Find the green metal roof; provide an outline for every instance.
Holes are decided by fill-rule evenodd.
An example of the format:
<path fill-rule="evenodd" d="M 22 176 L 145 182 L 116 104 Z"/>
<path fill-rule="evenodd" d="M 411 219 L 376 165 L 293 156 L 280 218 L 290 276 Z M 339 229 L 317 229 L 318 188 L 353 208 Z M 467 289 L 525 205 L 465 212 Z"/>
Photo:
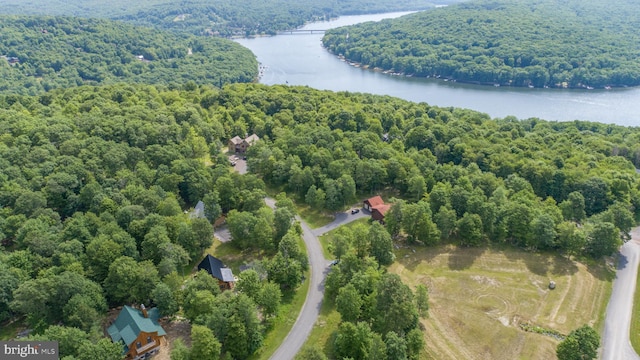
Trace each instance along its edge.
<path fill-rule="evenodd" d="M 159 312 L 157 308 L 148 309 L 147 313 L 149 317 L 145 318 L 141 311 L 125 305 L 114 323 L 107 330 L 113 342 L 123 341 L 128 348 L 136 339 L 141 332 L 152 333 L 157 332 L 159 336 L 163 336 L 167 334 L 162 327 L 158 324 Z"/>

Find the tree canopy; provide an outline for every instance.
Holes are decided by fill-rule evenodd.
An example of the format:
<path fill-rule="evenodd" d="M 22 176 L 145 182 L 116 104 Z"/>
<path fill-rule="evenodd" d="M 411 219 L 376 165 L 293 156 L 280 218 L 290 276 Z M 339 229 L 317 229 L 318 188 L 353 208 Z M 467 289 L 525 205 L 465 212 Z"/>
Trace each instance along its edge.
<path fill-rule="evenodd" d="M 348 0 L 344 1 L 328 0 L 305 2 L 286 0 L 261 1 L 257 0 L 224 0 L 212 2 L 205 0 L 191 0 L 176 2 L 171 2 L 164 0 L 145 0 L 133 2 L 124 0 L 116 0 L 107 2 L 94 0 L 72 0 L 54 4 L 49 1 L 41 0 L 26 2 L 18 0 L 4 0 L 0 13 L 40 15 L 66 15 L 86 17 L 112 18 L 146 26 L 187 32 L 199 35 L 219 35 L 223 36 L 273 33 L 277 31 L 299 27 L 312 20 L 325 20 L 342 15 L 348 15 L 397 11 L 418 10 L 432 8 L 436 4 L 454 3 L 461 0 L 440 0 L 429 2 L 418 0 L 400 0 L 391 2 L 382 0 L 367 1 L 359 0 Z"/>
<path fill-rule="evenodd" d="M 267 183 L 302 203 L 314 188 L 316 201 L 328 210 L 343 209 L 380 188 L 399 198 L 391 200 L 386 229 L 379 224 L 340 229 L 332 250 L 339 261 L 326 280 L 327 295 L 336 302 L 344 322 L 334 344 L 347 357 L 382 351 L 415 359 L 421 346 L 416 335 L 418 319 L 428 308 L 428 291 L 419 287 L 415 293 L 383 268 L 394 260 L 393 237 L 428 246 L 446 241 L 472 247 L 492 243 L 599 258 L 612 252 L 628 234 L 640 207 L 637 167 L 640 163 L 640 129 L 586 122 L 548 122 L 538 119 L 494 119 L 474 111 L 419 104 L 385 96 L 321 91 L 303 87 L 233 84 L 218 88 L 190 83 L 179 88 L 156 85 L 124 84 L 56 89 L 37 96 L 0 94 L 0 280 L 0 320 L 25 315 L 27 323 L 42 334 L 52 323 L 87 331 L 99 323 L 107 307 L 154 299 L 164 314 L 172 314 L 179 305 L 190 322 L 210 328 L 224 353 L 240 359 L 258 350 L 264 336 L 265 322 L 276 317 L 280 297 L 299 285 L 308 262 L 298 245 L 300 229 L 293 220 L 292 200 L 278 194 L 275 213 L 262 202 Z M 188 264 L 197 261 L 212 243 L 212 226 L 207 218 L 193 218 L 183 212 L 203 199 L 214 213 L 227 212 L 234 233 L 243 238 L 231 242 L 240 249 L 254 248 L 267 257 L 261 265 L 269 280 L 265 281 L 255 274 L 244 276 L 236 294 L 218 293 L 217 283 L 209 276 L 195 276 L 183 285 L 178 274 Z M 235 173 L 220 148 L 229 138 L 255 132 L 261 139 L 247 150 L 248 175 Z M 356 352 L 344 345 L 353 339 L 363 342 Z M 207 331 L 202 343 L 214 344 Z M 416 141 L 415 132 L 423 133 L 425 141 Z M 318 193 L 326 193 L 324 202 L 318 201 Z"/>
<path fill-rule="evenodd" d="M 640 4 L 631 0 L 616 0 L 605 3 L 595 0 L 572 0 L 559 2 L 550 0 L 475 0 L 380 22 L 360 24 L 328 31 L 323 40 L 324 45 L 335 54 L 342 54 L 349 60 L 369 66 L 414 76 L 443 78 L 482 84 L 544 87 L 583 87 L 634 86 L 640 84 L 640 69 L 637 65 L 639 36 L 637 32 L 637 18 L 640 13 Z"/>
<path fill-rule="evenodd" d="M 0 16 L 0 30 L 3 35 L 0 40 L 0 93 L 37 94 L 56 88 L 65 88 L 86 84 L 112 84 L 118 82 L 175 85 L 191 82 L 198 84 L 208 84 L 219 87 L 230 82 L 251 82 L 257 77 L 258 65 L 254 55 L 247 49 L 232 41 L 211 37 L 207 38 L 184 35 L 102 19 L 86 19 L 66 17 Z"/>

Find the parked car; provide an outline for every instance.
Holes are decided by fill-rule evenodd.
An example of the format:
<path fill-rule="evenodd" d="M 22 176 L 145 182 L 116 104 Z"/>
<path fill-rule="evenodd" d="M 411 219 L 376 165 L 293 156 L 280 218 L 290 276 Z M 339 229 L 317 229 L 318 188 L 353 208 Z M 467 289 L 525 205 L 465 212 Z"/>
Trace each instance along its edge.
<path fill-rule="evenodd" d="M 336 259 L 336 260 L 331 261 L 329 264 L 329 266 L 334 266 L 338 264 L 339 262 L 340 261 Z"/>
<path fill-rule="evenodd" d="M 231 166 L 235 166 L 236 164 L 236 162 L 234 161 L 232 161 L 230 162 Z"/>
<path fill-rule="evenodd" d="M 351 212 L 351 214 L 355 214 L 359 213 L 360 209 L 352 209 Z"/>

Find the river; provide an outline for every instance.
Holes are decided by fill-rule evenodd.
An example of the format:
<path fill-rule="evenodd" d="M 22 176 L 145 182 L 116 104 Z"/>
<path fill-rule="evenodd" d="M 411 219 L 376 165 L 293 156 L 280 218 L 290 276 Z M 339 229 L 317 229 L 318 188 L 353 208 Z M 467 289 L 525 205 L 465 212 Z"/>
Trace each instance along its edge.
<path fill-rule="evenodd" d="M 493 117 L 505 117 L 511 115 L 521 119 L 536 117 L 541 119 L 560 121 L 585 120 L 629 126 L 640 126 L 640 88 L 598 89 L 591 90 L 496 87 L 457 83 L 434 79 L 412 78 L 391 75 L 351 66 L 326 50 L 321 45 L 322 34 L 314 33 L 240 39 L 235 40 L 252 51 L 264 68 L 260 82 L 269 85 L 279 84 L 304 85 L 318 89 L 337 91 L 362 92 L 393 96 L 416 102 L 423 102 L 441 107 L 451 106 L 471 109 L 486 113 Z M 326 29 L 369 21 L 378 21 L 385 18 L 395 18 L 409 13 L 395 13 L 342 17 L 335 20 L 308 24 L 301 29 Z"/>

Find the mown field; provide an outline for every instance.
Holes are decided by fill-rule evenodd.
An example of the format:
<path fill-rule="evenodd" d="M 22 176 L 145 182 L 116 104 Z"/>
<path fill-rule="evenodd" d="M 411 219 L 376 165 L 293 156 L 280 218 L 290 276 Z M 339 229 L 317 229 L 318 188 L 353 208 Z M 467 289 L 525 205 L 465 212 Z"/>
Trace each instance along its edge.
<path fill-rule="evenodd" d="M 395 251 L 397 259 L 388 270 L 401 276 L 403 282 L 414 288 L 421 283 L 428 287 L 430 308 L 428 317 L 421 319 L 424 330 L 426 347 L 421 359 L 453 360 L 462 359 L 476 360 L 513 359 L 556 359 L 555 350 L 559 340 L 549 336 L 523 330 L 520 325 L 527 324 L 565 334 L 576 328 L 588 323 L 601 333 L 607 303 L 610 296 L 614 271 L 603 262 L 585 264 L 554 255 L 528 252 L 509 247 L 503 249 L 489 248 L 465 248 L 447 245 L 435 247 L 401 247 Z M 331 355 L 333 336 L 341 319 L 332 301 L 325 301 L 319 319 L 304 347 L 318 346 Z M 326 248 L 333 231 L 320 238 Z M 557 284 L 554 290 L 547 288 L 551 280 Z"/>
<path fill-rule="evenodd" d="M 404 282 L 414 287 L 419 284 L 425 284 L 429 288 L 430 302 L 429 317 L 421 320 L 424 327 L 427 359 L 554 359 L 557 340 L 552 337 L 522 330 L 520 324 L 530 324 L 565 334 L 586 323 L 601 331 L 606 306 L 611 290 L 613 273 L 603 265 L 587 265 L 552 255 L 528 253 L 514 249 L 474 249 L 444 246 L 433 248 L 403 248 L 397 252 L 397 261 L 388 270 L 400 275 Z M 552 279 L 557 285 L 556 290 L 549 290 L 548 285 Z"/>

